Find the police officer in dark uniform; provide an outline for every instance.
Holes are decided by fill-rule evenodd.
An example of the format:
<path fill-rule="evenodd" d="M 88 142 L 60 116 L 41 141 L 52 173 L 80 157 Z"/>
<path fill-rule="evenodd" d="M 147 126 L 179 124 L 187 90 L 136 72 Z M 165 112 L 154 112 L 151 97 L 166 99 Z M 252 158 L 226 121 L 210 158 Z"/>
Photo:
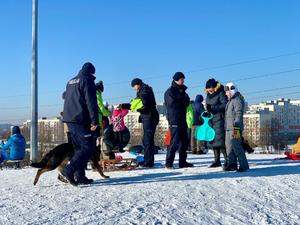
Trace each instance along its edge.
<path fill-rule="evenodd" d="M 93 179 L 88 179 L 85 175 L 85 169 L 94 149 L 94 143 L 93 132 L 97 129 L 99 121 L 98 120 L 98 109 L 96 95 L 96 89 L 94 81 L 95 79 L 95 68 L 92 63 L 87 62 L 83 65 L 77 76 L 72 79 L 67 83 L 64 99 L 63 122 L 67 123 L 67 124 L 75 152 L 69 163 L 62 172 L 62 176 L 70 183 L 73 185 L 82 184 L 89 184 L 93 182 Z"/>

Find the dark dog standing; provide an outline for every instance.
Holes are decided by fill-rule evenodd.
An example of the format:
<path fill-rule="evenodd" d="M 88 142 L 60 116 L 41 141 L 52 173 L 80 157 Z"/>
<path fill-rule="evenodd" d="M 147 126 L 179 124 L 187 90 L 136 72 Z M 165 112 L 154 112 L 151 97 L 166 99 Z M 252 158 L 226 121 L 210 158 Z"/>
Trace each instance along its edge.
<path fill-rule="evenodd" d="M 40 162 L 36 163 L 32 163 L 30 166 L 37 168 L 39 168 L 35 177 L 34 182 L 34 186 L 38 182 L 39 178 L 43 173 L 57 169 L 58 169 L 60 173 L 65 167 L 68 163 L 70 159 L 74 154 L 74 149 L 72 144 L 68 143 L 64 143 L 64 144 L 59 145 L 45 155 Z M 109 178 L 109 176 L 105 176 L 103 173 L 102 168 L 99 164 L 100 159 L 100 155 L 99 148 L 96 148 L 96 152 L 95 150 L 90 160 L 92 163 L 93 168 L 96 168 L 101 176 L 101 177 L 105 178 Z M 68 182 L 60 175 L 58 175 L 58 179 L 63 182 Z"/>

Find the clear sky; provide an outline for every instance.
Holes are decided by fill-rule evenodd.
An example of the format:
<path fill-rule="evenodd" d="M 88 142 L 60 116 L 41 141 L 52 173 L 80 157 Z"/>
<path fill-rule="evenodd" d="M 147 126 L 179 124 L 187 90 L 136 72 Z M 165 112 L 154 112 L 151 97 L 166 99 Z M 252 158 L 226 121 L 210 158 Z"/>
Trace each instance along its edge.
<path fill-rule="evenodd" d="M 290 98 L 300 98 L 300 71 L 296 71 L 274 75 L 273 73 L 300 69 L 300 1 L 294 0 L 248 0 L 243 1 L 213 0 L 209 1 L 199 0 L 113 0 L 109 1 L 99 0 L 39 0 L 39 116 L 57 116 L 62 109 L 61 95 L 65 88 L 67 80 L 75 76 L 84 62 L 89 61 L 95 64 L 97 79 L 104 81 L 105 87 L 104 99 L 114 104 L 128 101 L 135 95 L 130 86 L 131 78 L 139 77 L 152 86 L 159 104 L 163 102 L 163 93 L 170 85 L 173 74 L 177 71 L 186 72 L 186 85 L 190 87 L 188 91 L 192 99 L 197 94 L 203 94 L 206 79 L 214 77 L 222 82 L 267 74 L 272 75 L 254 79 L 237 81 L 237 85 L 249 103 L 253 103 L 268 99 L 283 97 Z M 31 0 L 0 0 L 1 45 L 0 62 L 1 91 L 0 102 L 0 123 L 18 121 L 30 118 L 31 50 Z M 285 55 L 281 57 L 229 66 L 240 62 L 271 57 Z"/>

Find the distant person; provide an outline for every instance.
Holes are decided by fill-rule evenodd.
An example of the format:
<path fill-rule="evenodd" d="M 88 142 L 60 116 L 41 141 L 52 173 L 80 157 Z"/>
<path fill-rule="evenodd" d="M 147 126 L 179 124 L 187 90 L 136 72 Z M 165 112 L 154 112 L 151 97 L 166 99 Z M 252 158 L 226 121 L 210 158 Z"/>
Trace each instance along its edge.
<path fill-rule="evenodd" d="M 95 78 L 95 68 L 92 63 L 87 62 L 83 65 L 77 76 L 71 79 L 67 84 L 64 99 L 63 121 L 67 124 L 75 151 L 74 155 L 71 159 L 69 163 L 62 172 L 62 176 L 72 185 L 85 184 L 89 184 L 93 182 L 93 179 L 88 179 L 85 175 L 85 170 L 87 163 L 93 152 L 95 144 L 93 134 L 96 130 L 99 124 L 97 99 L 96 96 L 96 87 L 94 82 Z"/>
<path fill-rule="evenodd" d="M 207 150 L 206 147 L 206 143 L 204 140 L 203 142 L 195 139 L 195 132 L 197 128 L 201 125 L 202 125 L 201 114 L 205 111 L 204 106 L 202 103 L 204 99 L 202 95 L 197 95 L 195 99 L 196 100 L 192 102 L 193 118 L 193 125 L 191 129 L 191 135 L 190 142 L 191 150 L 193 154 L 205 154 Z"/>
<path fill-rule="evenodd" d="M 214 161 L 209 167 L 213 168 L 214 167 L 221 167 L 220 155 L 221 151 L 225 160 L 225 165 L 226 167 L 227 157 L 225 146 L 225 130 L 224 126 L 225 120 L 225 110 L 227 102 L 227 98 L 225 94 L 224 87 L 219 82 L 212 78 L 206 82 L 206 91 L 207 95 L 206 100 L 206 110 L 213 114 L 213 119 L 209 121 L 211 121 L 211 127 L 215 130 L 216 134 L 214 141 L 209 142 L 208 147 L 212 148 L 214 153 Z"/>
<path fill-rule="evenodd" d="M 192 129 L 194 122 L 194 116 L 192 104 L 194 103 L 194 101 L 190 101 L 190 104 L 187 106 L 186 113 L 187 130 L 188 134 L 188 146 L 187 151 L 191 151 L 191 147 L 192 133 Z"/>
<path fill-rule="evenodd" d="M 103 81 L 100 81 L 96 83 L 96 90 L 97 102 L 98 108 L 99 126 L 99 132 L 101 132 L 100 130 L 101 128 L 105 129 L 105 127 L 109 125 L 108 122 L 108 118 L 110 115 L 111 114 L 107 107 L 104 103 L 103 101 L 102 94 L 104 91 L 104 86 Z"/>
<path fill-rule="evenodd" d="M 18 126 L 14 126 L 13 128 L 12 126 L 11 134 L 12 134 L 5 144 L 2 142 L 0 146 L 0 163 L 1 163 L 5 160 L 23 160 L 25 157 L 26 142 L 25 139 L 21 133 L 20 129 Z"/>
<path fill-rule="evenodd" d="M 228 83 L 225 87 L 226 95 L 229 100 L 226 107 L 225 117 L 226 121 L 225 123 L 226 135 L 226 148 L 228 156 L 228 164 L 224 168 L 225 171 L 229 171 L 236 170 L 239 172 L 243 172 L 248 170 L 249 168 L 248 162 L 245 153 L 245 151 L 242 146 L 242 135 L 244 127 L 243 118 L 245 103 L 243 96 L 240 93 L 234 83 Z M 239 168 L 236 166 L 239 162 Z"/>
<path fill-rule="evenodd" d="M 125 132 L 126 128 L 124 120 L 124 117 L 128 114 L 128 110 L 126 109 L 122 109 L 122 105 L 120 104 L 114 110 L 112 114 L 112 116 L 113 130 L 118 140 L 119 146 L 119 150 L 120 152 L 124 152 L 123 147 L 123 133 Z"/>
<path fill-rule="evenodd" d="M 146 84 L 139 78 L 132 79 L 131 85 L 137 94 L 137 98 L 141 99 L 143 107 L 137 110 L 140 114 L 140 118 L 143 125 L 143 133 L 144 131 L 143 139 L 143 143 L 145 151 L 144 156 L 144 163 L 141 165 L 144 167 L 154 167 L 154 160 L 155 146 L 154 139 L 156 128 L 159 122 L 159 115 L 156 106 L 156 102 L 154 93 L 152 87 Z"/>
<path fill-rule="evenodd" d="M 190 99 L 186 91 L 187 87 L 184 85 L 185 75 L 181 72 L 176 72 L 173 77 L 173 80 L 170 88 L 165 92 L 164 96 L 164 100 L 167 110 L 167 120 L 168 120 L 171 137 L 170 144 L 167 149 L 166 162 L 165 166 L 169 169 L 174 169 L 173 165 L 175 157 L 177 150 L 179 153 L 179 168 L 192 167 L 194 165 L 186 161 L 187 157 L 188 139 L 187 127 L 186 116 L 186 109 L 190 103 Z"/>

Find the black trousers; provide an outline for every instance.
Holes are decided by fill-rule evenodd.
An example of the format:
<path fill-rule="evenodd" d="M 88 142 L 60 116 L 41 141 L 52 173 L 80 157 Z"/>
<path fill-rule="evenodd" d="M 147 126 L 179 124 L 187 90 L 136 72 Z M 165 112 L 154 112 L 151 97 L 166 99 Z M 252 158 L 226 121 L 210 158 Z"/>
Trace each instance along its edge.
<path fill-rule="evenodd" d="M 185 125 L 170 125 L 171 138 L 170 145 L 168 146 L 166 158 L 166 166 L 173 166 L 173 164 L 177 150 L 179 153 L 179 165 L 182 165 L 186 163 L 187 155 L 186 150 L 187 152 L 188 144 L 188 139 L 187 126 Z"/>
<path fill-rule="evenodd" d="M 154 145 L 155 147 L 154 141 L 154 137 L 157 124 L 157 122 L 154 118 L 148 117 L 150 118 L 142 118 L 143 130 L 144 130 L 143 143 L 145 151 L 144 154 L 144 162 L 151 165 L 152 164 L 154 164 Z"/>

